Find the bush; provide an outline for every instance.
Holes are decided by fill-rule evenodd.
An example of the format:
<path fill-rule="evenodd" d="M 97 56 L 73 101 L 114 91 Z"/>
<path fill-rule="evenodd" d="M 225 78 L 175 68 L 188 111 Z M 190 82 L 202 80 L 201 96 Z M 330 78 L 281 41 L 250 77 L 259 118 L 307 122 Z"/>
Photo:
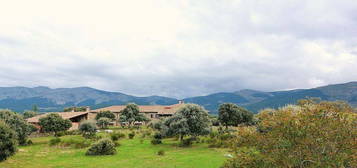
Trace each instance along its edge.
<path fill-rule="evenodd" d="M 104 138 L 103 137 L 102 135 L 95 135 L 93 138 L 93 140 L 97 140 L 96 141 Z"/>
<path fill-rule="evenodd" d="M 209 133 L 209 137 L 211 138 L 215 138 L 218 137 L 219 133 L 218 135 L 218 132 L 212 131 Z"/>
<path fill-rule="evenodd" d="M 116 154 L 115 144 L 109 139 L 103 139 L 98 142 L 94 144 L 87 150 L 86 155 L 112 155 Z"/>
<path fill-rule="evenodd" d="M 253 148 L 248 148 L 242 147 L 244 148 L 239 148 L 237 153 L 235 157 L 231 159 L 230 159 L 220 168 L 235 168 L 239 167 L 250 168 L 260 168 L 277 167 L 275 166 L 257 150 Z"/>
<path fill-rule="evenodd" d="M 348 104 L 337 102 L 323 102 L 317 103 L 311 102 L 307 102 L 296 106 L 288 106 L 275 110 L 266 110 L 262 111 L 257 115 L 259 132 L 255 127 L 239 127 L 237 135 L 232 142 L 232 148 L 237 155 L 226 163 L 225 167 L 229 168 L 238 165 L 259 165 L 258 167 L 357 167 L 356 152 L 357 154 L 356 142 L 357 128 L 356 130 L 357 115 Z M 247 149 L 242 151 L 243 147 Z"/>
<path fill-rule="evenodd" d="M 15 154 L 16 150 L 17 150 L 16 147 L 17 146 L 16 141 L 16 135 L 14 131 L 8 126 L 3 122 L 0 119 L 0 161 L 6 160 L 9 157 Z"/>
<path fill-rule="evenodd" d="M 147 130 L 143 131 L 140 131 L 141 135 L 141 138 L 144 138 L 148 136 L 151 136 L 151 130 Z"/>
<path fill-rule="evenodd" d="M 65 131 L 65 135 L 80 135 L 83 133 L 81 131 L 77 130 L 68 130 L 70 131 Z"/>
<path fill-rule="evenodd" d="M 157 153 L 157 155 L 161 156 L 165 155 L 165 151 L 163 150 L 159 150 Z"/>
<path fill-rule="evenodd" d="M 59 137 L 55 137 L 55 138 L 50 139 L 49 144 L 51 146 L 53 146 L 58 144 L 62 141 L 61 140 Z"/>
<path fill-rule="evenodd" d="M 162 139 L 163 137 L 161 133 L 155 133 L 154 135 L 154 139 Z"/>
<path fill-rule="evenodd" d="M 135 134 L 136 133 L 132 132 L 128 134 L 129 139 L 133 139 L 135 135 Z"/>
<path fill-rule="evenodd" d="M 27 143 L 27 145 L 32 145 L 33 143 L 33 141 L 32 140 L 28 140 Z"/>
<path fill-rule="evenodd" d="M 194 139 L 192 138 L 186 138 L 188 139 L 184 139 L 181 141 L 180 142 L 179 146 L 182 147 L 188 147 L 192 146 Z"/>
<path fill-rule="evenodd" d="M 26 144 L 28 135 L 33 132 L 33 127 L 32 127 L 24 120 L 22 116 L 12 111 L 8 110 L 0 110 L 0 120 L 2 120 L 8 127 L 14 131 L 18 144 L 23 145 L 25 145 Z"/>
<path fill-rule="evenodd" d="M 101 128 L 103 129 L 108 128 L 109 125 L 111 121 L 111 119 L 104 117 L 102 117 L 98 119 L 97 122 L 97 123 L 100 127 Z"/>
<path fill-rule="evenodd" d="M 93 138 L 96 133 L 97 129 L 96 123 L 95 122 L 90 120 L 86 120 L 86 121 L 81 122 L 79 126 L 79 130 L 81 131 L 83 137 L 88 138 Z"/>
<path fill-rule="evenodd" d="M 162 140 L 160 139 L 152 139 L 151 142 L 151 144 L 155 145 L 160 144 L 162 144 Z"/>
<path fill-rule="evenodd" d="M 78 149 L 89 147 L 91 145 L 91 141 L 86 139 L 80 138 L 81 139 L 77 138 L 73 138 L 75 137 L 68 139 L 63 139 L 60 143 L 61 146 L 64 147 L 70 147 Z"/>
<path fill-rule="evenodd" d="M 110 134 L 110 137 L 112 141 L 116 141 L 120 139 L 125 137 L 125 134 L 118 132 L 114 132 Z"/>
<path fill-rule="evenodd" d="M 57 134 L 55 134 L 56 137 L 60 137 L 65 135 L 65 131 L 60 131 L 62 132 L 58 132 Z"/>
<path fill-rule="evenodd" d="M 115 147 L 118 147 L 122 145 L 117 141 L 112 142 L 114 143 Z"/>
<path fill-rule="evenodd" d="M 109 111 L 102 111 L 100 112 L 96 115 L 95 119 L 98 120 L 101 118 L 107 118 L 111 120 L 109 121 L 115 120 L 115 114 L 113 112 Z"/>

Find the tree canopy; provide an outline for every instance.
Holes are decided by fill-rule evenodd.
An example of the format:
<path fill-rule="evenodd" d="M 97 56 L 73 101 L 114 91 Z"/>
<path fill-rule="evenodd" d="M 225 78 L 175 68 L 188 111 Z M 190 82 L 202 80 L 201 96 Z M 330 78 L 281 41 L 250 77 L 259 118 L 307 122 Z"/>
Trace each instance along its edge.
<path fill-rule="evenodd" d="M 115 120 L 115 118 L 116 118 L 114 113 L 110 111 L 102 111 L 97 114 L 95 119 L 97 120 L 104 117 L 105 118 L 107 118 L 111 120 Z"/>
<path fill-rule="evenodd" d="M 69 129 L 72 125 L 71 121 L 67 119 L 63 119 L 60 115 L 55 113 L 51 113 L 39 119 L 39 124 L 42 128 L 44 132 L 54 132 L 56 136 L 57 134 L 57 133 L 61 131 L 65 131 Z"/>
<path fill-rule="evenodd" d="M 219 115 L 218 119 L 227 129 L 229 125 L 230 126 L 236 126 L 243 123 L 248 123 L 252 121 L 253 117 L 253 113 L 252 113 L 244 108 L 240 107 L 235 104 L 231 103 L 224 103 L 219 106 Z"/>
<path fill-rule="evenodd" d="M 128 104 L 121 112 L 120 117 L 120 121 L 123 122 L 128 122 L 130 127 L 134 122 L 138 121 L 139 122 L 148 121 L 148 117 L 147 119 L 143 114 L 140 113 L 139 108 L 136 104 L 130 103 L 132 104 Z"/>
<path fill-rule="evenodd" d="M 179 135 L 181 140 L 182 140 L 185 135 L 189 135 L 194 136 L 203 135 L 208 133 L 208 129 L 210 125 L 210 122 L 209 118 L 208 113 L 204 108 L 198 105 L 194 104 L 186 104 L 185 106 L 181 108 L 171 117 L 166 120 L 165 123 L 168 129 L 167 129 L 165 134 L 169 135 Z"/>
<path fill-rule="evenodd" d="M 17 148 L 16 147 L 17 144 L 16 139 L 16 133 L 8 126 L 4 122 L 0 120 L 0 162 L 6 160 L 6 159 L 14 154 L 15 154 Z"/>
<path fill-rule="evenodd" d="M 102 117 L 97 120 L 97 124 L 98 124 L 100 128 L 105 129 L 103 128 L 107 128 L 111 121 L 111 119 L 104 117 Z"/>
<path fill-rule="evenodd" d="M 85 112 L 87 109 L 87 107 L 83 106 L 81 107 L 70 107 L 64 108 L 64 110 L 62 111 L 67 112 L 72 112 L 70 111 L 79 112 Z"/>
<path fill-rule="evenodd" d="M 90 120 L 86 120 L 82 122 L 81 122 L 79 126 L 79 130 L 81 131 L 83 136 L 86 137 L 93 137 L 91 136 L 95 135 L 96 131 L 97 131 L 97 127 L 95 121 Z"/>
<path fill-rule="evenodd" d="M 16 135 L 18 142 L 20 145 L 24 145 L 26 144 L 28 135 L 31 134 L 32 130 L 33 130 L 31 126 L 24 120 L 22 116 L 16 113 L 9 110 L 0 110 L 0 120 L 2 120 L 12 129 L 13 129 Z"/>
<path fill-rule="evenodd" d="M 24 119 L 26 119 L 36 116 L 38 113 L 35 111 L 25 111 L 23 114 Z"/>

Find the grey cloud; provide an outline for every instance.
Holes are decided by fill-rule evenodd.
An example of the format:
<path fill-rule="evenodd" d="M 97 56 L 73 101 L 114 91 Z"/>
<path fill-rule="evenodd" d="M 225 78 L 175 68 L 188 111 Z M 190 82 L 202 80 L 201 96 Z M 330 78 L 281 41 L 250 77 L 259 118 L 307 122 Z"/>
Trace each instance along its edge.
<path fill-rule="evenodd" d="M 285 89 L 314 87 L 325 84 L 357 80 L 357 75 L 354 71 L 357 64 L 357 22 L 356 18 L 357 4 L 354 0 L 336 1 L 291 1 L 281 0 L 255 1 L 251 0 L 233 1 L 198 0 L 176 5 L 179 19 L 177 24 L 186 26 L 178 26 L 177 30 L 170 30 L 170 25 L 163 24 L 162 34 L 155 32 L 147 32 L 145 27 L 137 28 L 133 32 L 121 31 L 119 26 L 110 33 L 105 35 L 106 27 L 111 28 L 111 24 L 95 26 L 96 20 L 91 21 L 92 28 L 73 23 L 60 25 L 53 21 L 45 24 L 36 19 L 33 25 L 15 26 L 14 30 L 27 32 L 18 34 L 12 32 L 10 24 L 2 23 L 6 29 L 0 29 L 0 34 L 11 34 L 6 38 L 0 38 L 0 60 L 3 64 L 0 68 L 0 86 L 32 86 L 43 85 L 53 87 L 67 87 L 88 86 L 106 90 L 117 91 L 141 96 L 154 95 L 171 96 L 181 98 L 224 91 L 234 91 L 247 88 L 267 91 Z M 147 18 L 135 22 L 144 22 Z M 114 20 L 113 24 L 122 20 Z M 128 24 L 134 22 L 129 20 Z"/>

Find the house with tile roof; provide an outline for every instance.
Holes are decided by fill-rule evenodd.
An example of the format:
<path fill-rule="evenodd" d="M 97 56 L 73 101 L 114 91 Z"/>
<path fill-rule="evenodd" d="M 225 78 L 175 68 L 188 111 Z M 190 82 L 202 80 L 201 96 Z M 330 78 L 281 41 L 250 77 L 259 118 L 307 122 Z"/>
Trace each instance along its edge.
<path fill-rule="evenodd" d="M 139 105 L 139 109 L 140 113 L 144 114 L 145 116 L 151 120 L 156 120 L 158 119 L 172 116 L 176 111 L 184 105 L 183 101 L 179 101 L 179 103 L 178 104 L 168 105 Z M 116 106 L 111 106 L 92 110 L 91 109 L 88 115 L 88 119 L 95 119 L 96 115 L 100 112 L 105 111 L 110 111 L 114 113 L 117 119 L 119 119 L 121 111 L 127 106 L 125 105 L 114 105 Z"/>
<path fill-rule="evenodd" d="M 110 111 L 114 113 L 116 117 L 116 119 L 119 119 L 121 111 L 127 106 L 125 105 L 113 105 L 115 106 L 111 106 L 92 110 L 88 107 L 87 107 L 85 112 L 50 112 L 59 114 L 62 118 L 71 120 L 72 122 L 72 126 L 69 130 L 74 130 L 78 129 L 79 125 L 80 122 L 84 120 L 94 120 L 96 116 L 99 112 L 106 111 Z M 151 120 L 158 120 L 158 119 L 172 116 L 176 111 L 184 105 L 183 101 L 179 101 L 179 103 L 178 104 L 168 105 L 139 105 L 139 111 Z M 32 124 L 39 128 L 40 128 L 38 124 L 39 123 L 39 119 L 51 113 L 46 113 L 27 119 L 27 122 Z M 114 122 L 112 124 L 118 125 L 118 123 Z"/>
<path fill-rule="evenodd" d="M 31 118 L 26 119 L 28 123 L 30 123 L 32 124 L 40 130 L 39 121 L 39 119 L 48 115 L 48 114 L 55 113 L 59 114 L 63 119 L 69 119 L 72 123 L 72 127 L 68 130 L 74 130 L 78 129 L 79 125 L 80 122 L 88 119 L 88 112 L 51 112 L 47 113 L 35 116 Z"/>

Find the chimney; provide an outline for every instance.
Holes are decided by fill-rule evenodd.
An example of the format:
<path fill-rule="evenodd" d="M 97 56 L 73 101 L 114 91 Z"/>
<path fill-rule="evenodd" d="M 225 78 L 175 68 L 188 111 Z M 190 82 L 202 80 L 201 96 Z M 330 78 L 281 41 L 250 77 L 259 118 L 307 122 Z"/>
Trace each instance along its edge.
<path fill-rule="evenodd" d="M 71 112 L 75 112 L 75 108 L 77 107 L 72 107 Z"/>
<path fill-rule="evenodd" d="M 184 101 L 183 100 L 179 100 L 178 104 L 179 103 L 180 104 L 184 104 Z"/>
<path fill-rule="evenodd" d="M 86 106 L 86 112 L 90 112 L 90 106 Z"/>

